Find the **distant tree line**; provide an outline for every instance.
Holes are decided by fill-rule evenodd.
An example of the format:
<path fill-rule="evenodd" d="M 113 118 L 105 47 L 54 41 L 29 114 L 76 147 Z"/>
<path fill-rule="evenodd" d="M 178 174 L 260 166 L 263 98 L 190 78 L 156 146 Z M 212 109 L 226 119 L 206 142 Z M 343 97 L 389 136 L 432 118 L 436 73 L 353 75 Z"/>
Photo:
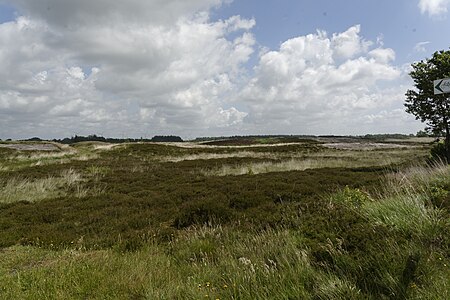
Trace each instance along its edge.
<path fill-rule="evenodd" d="M 168 135 L 170 136 L 155 136 L 149 141 L 154 142 L 183 142 L 182 138 L 178 136 Z"/>
<path fill-rule="evenodd" d="M 117 143 L 141 142 L 184 142 L 179 136 L 168 135 L 170 136 L 154 136 L 152 139 L 142 138 L 137 139 L 133 138 L 106 138 L 102 136 L 98 136 L 94 134 L 95 135 L 81 136 L 76 135 L 69 138 L 57 139 L 53 139 L 54 142 L 65 144 L 72 144 L 80 142 L 94 142 Z M 40 139 L 38 138 L 33 138 L 33 140 Z"/>

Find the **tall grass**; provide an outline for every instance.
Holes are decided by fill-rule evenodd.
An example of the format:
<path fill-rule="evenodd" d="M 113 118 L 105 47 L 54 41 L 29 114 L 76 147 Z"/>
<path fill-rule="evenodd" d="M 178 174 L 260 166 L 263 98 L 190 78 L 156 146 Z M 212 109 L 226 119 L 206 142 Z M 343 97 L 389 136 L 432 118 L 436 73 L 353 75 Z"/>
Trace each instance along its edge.
<path fill-rule="evenodd" d="M 309 169 L 330 168 L 354 168 L 363 167 L 368 165 L 375 166 L 388 166 L 394 163 L 398 163 L 402 159 L 395 159 L 387 157 L 383 159 L 376 161 L 376 163 L 369 163 L 369 158 L 362 158 L 352 157 L 352 159 L 344 159 L 337 157 L 317 157 L 315 158 L 290 159 L 279 161 L 251 162 L 238 165 L 223 165 L 219 167 L 210 169 L 202 169 L 201 172 L 203 175 L 210 176 L 247 175 L 266 173 L 276 172 L 297 171 L 301 171 Z M 374 158 L 370 158 L 371 161 Z"/>
<path fill-rule="evenodd" d="M 168 251 L 166 247 L 155 243 L 148 243 L 137 252 L 121 252 L 116 250 L 90 251 L 70 250 L 51 252 L 29 247 L 12 247 L 5 253 L 0 253 L 2 260 L 0 289 L 5 297 L 60 299 L 75 298 L 104 299 L 128 299 L 132 298 L 153 299 L 313 299 L 317 294 L 319 299 L 342 299 L 348 296 L 358 299 L 360 292 L 351 282 L 314 268 L 307 253 L 294 235 L 286 231 L 277 232 L 273 231 L 252 234 L 226 231 L 221 228 L 208 228 L 204 227 L 188 231 L 171 242 Z"/>
<path fill-rule="evenodd" d="M 409 236 L 413 235 L 417 236 L 426 237 L 435 236 L 437 231 L 439 230 L 444 221 L 443 214 L 439 209 L 432 207 L 426 207 L 427 198 L 421 195 L 407 194 L 391 197 L 378 201 L 369 202 L 362 206 L 362 213 L 372 222 L 376 224 L 381 224 L 400 231 L 404 234 Z"/>
<path fill-rule="evenodd" d="M 99 194 L 104 191 L 99 187 L 91 188 L 87 188 L 82 185 L 83 180 L 82 175 L 72 169 L 68 169 L 61 172 L 60 176 L 51 176 L 39 179 L 19 178 L 15 177 L 2 182 L 0 179 L 0 203 L 13 203 L 19 201 L 35 202 L 40 200 L 66 196 L 69 192 L 76 197 L 81 198 L 93 194 Z"/>
<path fill-rule="evenodd" d="M 79 249 L 50 251 L 32 247 L 14 246 L 0 253 L 0 294 L 6 299 L 178 299 L 376 299 L 449 299 L 449 270 L 444 267 L 441 254 L 436 257 L 427 255 L 414 272 L 420 274 L 404 279 L 410 251 L 415 251 L 420 246 L 413 244 L 405 246 L 393 241 L 377 252 L 367 252 L 355 262 L 348 252 L 335 245 L 326 246 L 334 262 L 334 266 L 325 267 L 317 264 L 311 252 L 303 242 L 302 233 L 291 230 L 269 230 L 261 232 L 244 232 L 217 227 L 193 227 L 174 236 L 168 244 L 148 241 L 137 251 L 125 251 L 121 247 L 105 250 L 87 250 Z M 375 287 L 370 291 L 358 284 L 359 279 L 351 274 L 359 272 L 361 267 L 368 273 L 360 275 L 375 281 Z"/>
<path fill-rule="evenodd" d="M 382 190 L 372 196 L 358 189 L 347 188 L 331 196 L 329 208 L 334 210 L 336 205 L 342 205 L 364 218 L 374 231 L 383 229 L 385 233 L 385 239 L 380 247 L 372 248 L 373 253 L 367 253 L 367 259 L 363 256 L 358 258 L 359 263 L 357 267 L 362 268 L 373 259 L 370 255 L 377 258 L 373 261 L 374 278 L 371 284 L 380 287 L 387 299 L 446 299 L 450 296 L 449 241 L 450 224 L 448 210 L 442 208 L 436 203 L 435 199 L 441 197 L 440 201 L 449 201 L 447 196 L 450 185 L 450 167 L 440 162 L 430 165 L 417 165 L 398 172 L 394 175 L 388 174 Z M 341 273 L 345 273 L 352 269 L 348 259 L 349 253 L 339 245 L 331 244 L 327 249 L 335 268 Z M 440 190 L 436 192 L 437 185 Z"/>
<path fill-rule="evenodd" d="M 22 153 L 18 154 L 14 154 L 9 156 L 0 158 L 0 171 L 15 171 L 24 169 L 29 167 L 38 166 L 42 166 L 58 164 L 67 164 L 73 161 L 86 161 L 95 159 L 99 157 L 98 154 L 91 151 L 78 151 L 72 148 L 68 148 L 63 151 L 59 152 L 42 152 L 26 154 Z"/>
<path fill-rule="evenodd" d="M 450 170 L 445 162 L 437 160 L 428 165 L 420 164 L 416 164 L 403 169 L 389 175 L 385 188 L 386 188 L 384 192 L 393 193 L 402 193 L 406 192 L 419 193 L 429 193 L 435 187 L 442 187 L 450 182 Z"/>

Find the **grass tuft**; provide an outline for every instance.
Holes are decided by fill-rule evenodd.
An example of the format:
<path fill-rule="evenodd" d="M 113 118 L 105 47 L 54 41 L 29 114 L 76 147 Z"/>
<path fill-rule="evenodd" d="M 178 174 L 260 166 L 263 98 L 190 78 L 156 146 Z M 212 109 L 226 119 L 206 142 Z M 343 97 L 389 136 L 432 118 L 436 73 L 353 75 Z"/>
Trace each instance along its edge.
<path fill-rule="evenodd" d="M 94 195 L 103 193 L 104 191 L 100 187 L 86 188 L 83 184 L 83 179 L 81 174 L 72 169 L 62 170 L 59 177 L 52 176 L 36 179 L 14 177 L 10 179 L 0 182 L 0 203 L 7 204 L 21 201 L 30 202 L 37 202 L 41 200 L 62 197 L 71 194 L 78 198 L 86 197 L 88 195 Z"/>

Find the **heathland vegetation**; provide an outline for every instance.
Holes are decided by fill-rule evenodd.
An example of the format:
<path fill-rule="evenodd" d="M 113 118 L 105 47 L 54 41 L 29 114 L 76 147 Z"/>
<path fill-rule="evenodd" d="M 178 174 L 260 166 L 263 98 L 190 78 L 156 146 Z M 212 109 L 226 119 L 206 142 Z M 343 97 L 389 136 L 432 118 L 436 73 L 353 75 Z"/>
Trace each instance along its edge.
<path fill-rule="evenodd" d="M 266 136 L 184 143 L 123 143 L 83 142 L 66 145 L 54 142 L 51 147 L 20 147 L 21 143 L 8 142 L 0 145 L 0 299 L 450 299 L 450 193 L 450 169 L 445 163 L 430 159 L 430 139 L 413 139 L 394 137 L 361 138 Z"/>

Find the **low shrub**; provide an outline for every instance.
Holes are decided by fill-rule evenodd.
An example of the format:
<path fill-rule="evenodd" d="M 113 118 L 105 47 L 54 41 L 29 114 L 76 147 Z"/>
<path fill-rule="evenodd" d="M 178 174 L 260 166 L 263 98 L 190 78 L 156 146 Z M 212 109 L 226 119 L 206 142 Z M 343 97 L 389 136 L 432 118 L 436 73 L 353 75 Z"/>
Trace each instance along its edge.
<path fill-rule="evenodd" d="M 188 227 L 192 225 L 203 225 L 207 224 L 216 225 L 226 223 L 231 219 L 231 211 L 226 205 L 226 198 L 222 196 L 216 196 L 210 198 L 189 202 L 181 206 L 180 211 L 174 221 L 173 225 L 177 228 L 183 228 Z"/>
<path fill-rule="evenodd" d="M 447 154 L 446 153 L 446 148 L 444 143 L 437 143 L 431 148 L 430 153 L 432 158 L 434 159 L 446 161 Z"/>
<path fill-rule="evenodd" d="M 343 190 L 335 194 L 331 197 L 331 200 L 340 203 L 342 203 L 351 207 L 352 208 L 358 208 L 362 206 L 362 205 L 367 202 L 372 200 L 371 199 L 368 193 L 364 192 L 357 188 L 351 188 L 347 186 L 343 189 Z"/>

